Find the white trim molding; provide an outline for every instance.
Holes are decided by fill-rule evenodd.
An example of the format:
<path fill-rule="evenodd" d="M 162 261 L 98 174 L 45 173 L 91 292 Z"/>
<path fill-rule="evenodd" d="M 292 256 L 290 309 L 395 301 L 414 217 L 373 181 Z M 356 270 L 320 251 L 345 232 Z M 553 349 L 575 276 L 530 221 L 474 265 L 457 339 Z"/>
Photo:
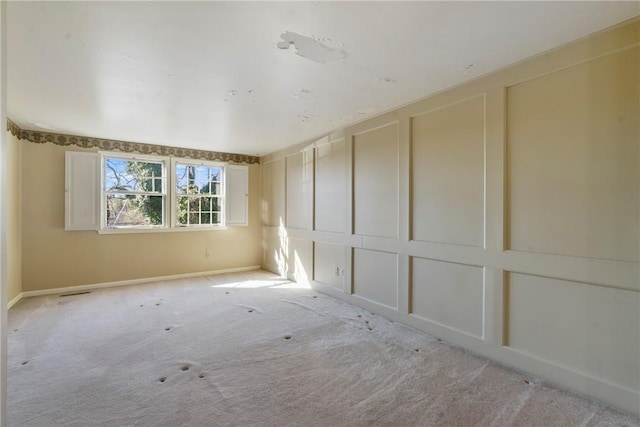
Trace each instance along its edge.
<path fill-rule="evenodd" d="M 11 309 L 14 306 L 20 301 L 22 300 L 23 296 L 24 296 L 22 292 L 21 292 L 8 302 L 7 306 L 7 310 Z"/>
<path fill-rule="evenodd" d="M 22 292 L 19 298 L 24 298 L 37 296 L 50 295 L 63 293 L 114 287 L 124 286 L 162 281 L 181 279 L 185 278 L 206 276 L 248 271 L 257 270 L 262 267 L 256 265 L 252 266 L 225 269 L 181 274 L 166 276 L 153 277 L 127 280 L 101 283 L 57 288 Z"/>

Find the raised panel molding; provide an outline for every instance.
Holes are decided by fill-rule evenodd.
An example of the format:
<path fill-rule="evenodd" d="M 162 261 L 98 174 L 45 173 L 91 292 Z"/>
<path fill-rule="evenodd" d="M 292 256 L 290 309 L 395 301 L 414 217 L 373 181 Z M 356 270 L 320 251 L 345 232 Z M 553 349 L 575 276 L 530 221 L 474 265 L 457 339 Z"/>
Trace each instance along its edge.
<path fill-rule="evenodd" d="M 345 276 L 345 247 L 321 242 L 314 242 L 314 262 L 313 279 L 315 281 L 342 291 L 344 290 Z"/>
<path fill-rule="evenodd" d="M 483 271 L 481 267 L 438 261 L 412 257 L 411 314 L 438 323 L 444 326 L 482 338 L 483 334 Z"/>
<path fill-rule="evenodd" d="M 269 226 L 285 226 L 286 220 L 285 216 L 286 212 L 286 183 L 285 178 L 286 174 L 285 167 L 285 159 L 281 158 L 270 162 L 264 163 L 262 167 L 263 177 L 263 196 L 262 205 L 263 224 Z"/>
<path fill-rule="evenodd" d="M 286 278 L 288 267 L 287 259 L 288 255 L 288 244 L 285 233 L 278 227 L 263 227 L 263 267 L 267 270 Z"/>
<path fill-rule="evenodd" d="M 299 239 L 288 237 L 287 248 L 288 246 L 287 259 L 287 270 L 289 279 L 308 286 L 313 279 L 313 242 L 305 239 Z"/>
<path fill-rule="evenodd" d="M 292 228 L 311 229 L 313 221 L 313 160 L 314 154 L 313 150 L 306 150 L 286 157 L 286 226 Z"/>
<path fill-rule="evenodd" d="M 616 53 L 524 82 L 507 89 L 509 221 L 510 250 L 623 261 L 638 262 L 640 255 L 640 140 L 638 83 L 640 48 Z"/>
<path fill-rule="evenodd" d="M 397 281 L 398 259 L 397 254 L 359 249 L 353 249 L 353 270 L 354 294 L 385 306 L 397 309 L 398 305 L 398 285 Z"/>
<path fill-rule="evenodd" d="M 628 25 L 606 31 L 518 65 L 342 130 L 336 139 L 330 136 L 267 156 L 268 161 L 278 160 L 312 146 L 316 153 L 314 192 L 316 228 L 311 230 L 273 226 L 266 242 L 272 256 L 278 237 L 313 241 L 313 288 L 434 335 L 503 363 L 637 414 L 640 397 L 640 341 L 640 248 L 640 98 L 639 44 L 640 18 Z M 344 183 L 334 192 L 346 201 L 344 207 L 331 196 L 342 177 L 330 175 L 344 161 Z M 335 267 L 343 261 L 344 277 L 335 276 Z M 585 217 L 594 219 L 593 229 L 585 229 Z M 343 150 L 334 160 L 332 150 L 338 146 Z"/>
<path fill-rule="evenodd" d="M 485 153 L 485 99 L 482 95 L 422 114 L 411 118 L 411 128 L 412 142 L 411 146 L 412 196 L 412 239 L 423 241 L 484 247 L 484 175 Z"/>
<path fill-rule="evenodd" d="M 508 306 L 507 345 L 520 351 L 551 362 L 633 390 L 640 390 L 640 301 L 640 295 L 636 292 L 589 285 L 581 283 L 513 273 L 508 274 Z"/>
<path fill-rule="evenodd" d="M 390 238 L 398 238 L 398 156 L 399 132 L 397 122 L 353 136 L 353 202 L 354 234 Z"/>
<path fill-rule="evenodd" d="M 316 147 L 315 164 L 315 230 L 330 232 L 345 232 L 346 178 L 346 144 L 344 139 L 336 141 L 326 143 Z"/>

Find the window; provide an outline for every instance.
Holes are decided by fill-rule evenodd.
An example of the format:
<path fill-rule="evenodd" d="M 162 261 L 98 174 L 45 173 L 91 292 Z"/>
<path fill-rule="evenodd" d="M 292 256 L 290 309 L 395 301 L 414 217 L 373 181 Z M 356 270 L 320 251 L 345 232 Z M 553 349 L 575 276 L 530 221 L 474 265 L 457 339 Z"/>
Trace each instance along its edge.
<path fill-rule="evenodd" d="M 224 224 L 224 165 L 212 163 L 191 163 L 176 161 L 174 165 L 175 175 L 175 204 L 176 226 L 181 227 L 204 226 L 219 226 Z"/>
<path fill-rule="evenodd" d="M 230 226 L 248 226 L 248 212 L 249 168 L 244 165 L 230 165 L 226 163 L 123 153 L 66 151 L 65 156 L 65 230 L 97 230 L 102 233 L 203 230 L 223 230 Z"/>
<path fill-rule="evenodd" d="M 166 163 L 162 160 L 153 160 L 146 158 L 105 156 L 103 158 L 103 219 L 102 226 L 109 229 L 134 227 L 139 228 L 165 227 L 166 221 Z"/>

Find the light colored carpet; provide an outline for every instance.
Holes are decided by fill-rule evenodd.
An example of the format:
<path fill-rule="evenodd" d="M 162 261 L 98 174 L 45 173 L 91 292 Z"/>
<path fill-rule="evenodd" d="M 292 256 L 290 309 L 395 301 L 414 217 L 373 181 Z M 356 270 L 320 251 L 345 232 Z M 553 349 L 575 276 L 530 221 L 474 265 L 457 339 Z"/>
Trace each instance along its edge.
<path fill-rule="evenodd" d="M 251 272 L 99 290 L 84 295 L 36 297 L 24 300 L 9 312 L 8 426 L 93 426 L 348 426 L 373 425 L 426 426 L 450 425 L 463 426 L 516 425 L 553 426 L 640 425 L 639 419 L 547 385 L 534 378 L 512 371 L 417 331 L 309 289 L 302 289 L 267 272 Z"/>

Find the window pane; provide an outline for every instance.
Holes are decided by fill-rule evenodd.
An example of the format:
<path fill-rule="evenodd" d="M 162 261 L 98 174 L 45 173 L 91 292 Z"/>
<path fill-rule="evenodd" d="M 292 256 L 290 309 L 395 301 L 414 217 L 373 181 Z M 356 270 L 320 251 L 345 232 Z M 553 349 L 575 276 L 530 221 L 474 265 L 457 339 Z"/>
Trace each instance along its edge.
<path fill-rule="evenodd" d="M 176 164 L 176 188 L 177 194 L 184 194 L 187 192 L 188 182 L 188 171 L 186 165 Z"/>
<path fill-rule="evenodd" d="M 186 174 L 185 178 L 186 182 L 185 193 L 190 194 L 198 194 L 198 188 L 195 181 L 196 174 L 196 170 L 195 166 L 185 166 Z"/>
<path fill-rule="evenodd" d="M 180 225 L 184 225 L 188 222 L 187 221 L 188 216 L 186 212 L 183 212 L 179 214 L 177 218 L 177 224 Z"/>
<path fill-rule="evenodd" d="M 220 199 L 216 197 L 212 197 L 211 200 L 211 208 L 210 210 L 215 212 L 216 211 L 220 212 Z"/>
<path fill-rule="evenodd" d="M 163 210 L 164 196 L 152 196 L 129 194 L 106 194 L 107 204 L 107 227 L 113 228 L 120 227 L 145 226 L 163 226 Z"/>
<path fill-rule="evenodd" d="M 181 226 L 212 225 L 220 225 L 221 219 L 221 205 L 222 187 L 223 167 L 203 165 L 196 165 L 176 163 L 175 173 L 177 202 L 176 221 L 177 225 Z"/>
<path fill-rule="evenodd" d="M 198 166 L 196 167 L 195 168 L 195 184 L 200 191 L 204 193 L 204 189 L 207 187 L 208 179 L 208 167 Z"/>
<path fill-rule="evenodd" d="M 145 192 L 164 193 L 164 188 L 163 165 L 159 162 L 138 161 L 129 159 L 107 158 L 105 162 L 105 190 L 110 191 Z"/>
<path fill-rule="evenodd" d="M 176 186 L 177 194 L 204 194 L 221 195 L 221 181 L 223 168 L 218 167 L 195 165 L 176 164 Z"/>
<path fill-rule="evenodd" d="M 201 188 L 201 193 L 205 194 L 218 195 L 220 194 L 221 183 L 212 182 L 208 182 L 206 185 Z"/>
<path fill-rule="evenodd" d="M 195 212 L 199 212 L 200 210 L 200 198 L 196 197 L 191 197 L 193 198 L 189 198 L 188 205 L 188 210 L 190 213 Z"/>
<path fill-rule="evenodd" d="M 213 182 L 221 182 L 222 170 L 222 168 L 218 167 L 211 167 L 210 170 L 210 181 Z"/>
<path fill-rule="evenodd" d="M 221 209 L 221 200 L 217 197 L 189 196 L 177 196 L 177 206 L 176 219 L 177 225 L 183 226 L 196 225 L 220 225 L 221 219 L 220 213 Z"/>
<path fill-rule="evenodd" d="M 188 218 L 188 208 L 189 198 L 184 196 L 178 196 L 176 200 L 177 204 L 177 210 L 176 221 L 178 225 L 186 225 Z"/>
<path fill-rule="evenodd" d="M 213 212 L 220 211 L 220 199 L 217 197 L 201 197 L 201 203 L 200 207 L 202 212 Z"/>

